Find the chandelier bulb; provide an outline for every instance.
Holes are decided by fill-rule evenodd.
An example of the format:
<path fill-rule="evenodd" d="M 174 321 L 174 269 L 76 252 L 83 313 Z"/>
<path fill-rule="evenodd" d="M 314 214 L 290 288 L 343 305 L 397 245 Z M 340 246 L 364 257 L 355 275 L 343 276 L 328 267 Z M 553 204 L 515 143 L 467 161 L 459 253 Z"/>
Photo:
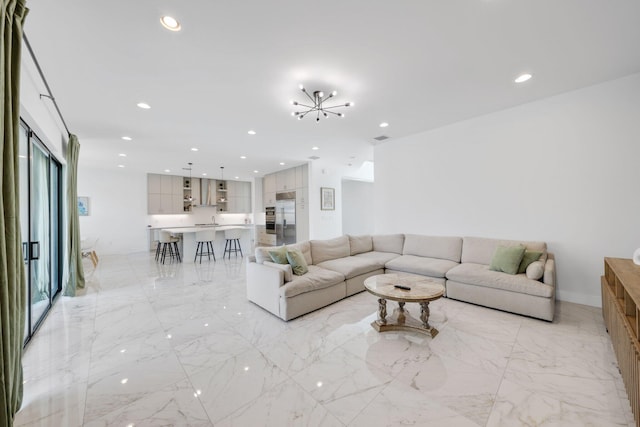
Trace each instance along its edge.
<path fill-rule="evenodd" d="M 317 124 L 320 120 L 319 117 L 317 117 L 316 120 Z"/>
<path fill-rule="evenodd" d="M 337 91 L 333 91 L 331 94 L 332 97 L 337 95 Z"/>
<path fill-rule="evenodd" d="M 298 120 L 300 120 L 304 117 L 302 115 L 298 115 L 297 119 L 298 117 Z"/>
<path fill-rule="evenodd" d="M 353 105 L 353 103 L 351 102 L 347 102 L 345 105 L 345 107 L 348 107 Z"/>
<path fill-rule="evenodd" d="M 302 90 L 304 90 L 304 88 L 303 84 L 299 84 L 299 88 Z"/>
<path fill-rule="evenodd" d="M 328 114 L 325 112 L 323 113 L 324 117 L 328 118 Z"/>
<path fill-rule="evenodd" d="M 344 113 L 339 113 L 338 116 L 342 118 L 343 116 L 344 118 Z"/>
<path fill-rule="evenodd" d="M 320 98 L 321 97 L 325 96 L 324 95 L 324 94 L 321 90 L 319 93 Z"/>

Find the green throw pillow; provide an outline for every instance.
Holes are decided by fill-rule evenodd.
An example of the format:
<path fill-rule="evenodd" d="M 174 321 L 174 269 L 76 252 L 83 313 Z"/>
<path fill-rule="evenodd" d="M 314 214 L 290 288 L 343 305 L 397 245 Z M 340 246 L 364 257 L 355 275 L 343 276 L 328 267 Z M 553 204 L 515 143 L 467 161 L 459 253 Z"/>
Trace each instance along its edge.
<path fill-rule="evenodd" d="M 300 250 L 294 249 L 286 252 L 286 256 L 288 261 L 292 268 L 295 275 L 303 275 L 308 272 L 308 267 L 304 256 Z"/>
<path fill-rule="evenodd" d="M 288 263 L 287 256 L 287 250 L 285 246 L 282 246 L 276 250 L 270 251 L 268 253 L 274 263 L 282 264 L 286 264 Z"/>
<path fill-rule="evenodd" d="M 528 266 L 533 262 L 538 260 L 542 254 L 542 252 L 536 251 L 531 251 L 525 250 L 525 252 L 521 262 L 518 269 L 518 274 L 525 273 Z"/>
<path fill-rule="evenodd" d="M 514 275 L 517 274 L 519 267 L 525 252 L 525 246 L 498 246 L 495 252 L 489 268 L 491 270 L 503 272 Z"/>

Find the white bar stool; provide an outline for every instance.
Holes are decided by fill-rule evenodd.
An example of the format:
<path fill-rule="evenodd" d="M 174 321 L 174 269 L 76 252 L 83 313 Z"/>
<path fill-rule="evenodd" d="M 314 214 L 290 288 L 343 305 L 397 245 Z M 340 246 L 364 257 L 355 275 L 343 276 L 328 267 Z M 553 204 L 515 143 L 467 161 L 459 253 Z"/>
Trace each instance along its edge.
<path fill-rule="evenodd" d="M 205 254 L 210 261 L 212 255 L 215 262 L 216 260 L 213 245 L 215 238 L 215 229 L 210 230 L 196 231 L 195 236 L 197 246 L 194 260 L 194 264 L 198 256 L 200 256 L 200 263 L 202 262 L 202 258 Z"/>
<path fill-rule="evenodd" d="M 179 262 L 181 262 L 181 259 L 178 246 L 177 244 L 179 240 L 178 238 L 172 236 L 170 232 L 163 230 L 159 231 L 159 242 L 162 246 L 160 260 L 164 265 L 167 253 L 168 248 L 170 262 L 174 258 Z"/>
<path fill-rule="evenodd" d="M 241 258 L 243 255 L 240 244 L 240 240 L 242 229 L 238 228 L 233 228 L 231 229 L 225 230 L 225 240 L 226 238 L 225 246 L 225 250 L 223 254 L 223 259 L 226 254 L 229 253 L 229 259 L 232 252 L 234 252 L 237 257 L 237 252 L 240 252 Z"/>

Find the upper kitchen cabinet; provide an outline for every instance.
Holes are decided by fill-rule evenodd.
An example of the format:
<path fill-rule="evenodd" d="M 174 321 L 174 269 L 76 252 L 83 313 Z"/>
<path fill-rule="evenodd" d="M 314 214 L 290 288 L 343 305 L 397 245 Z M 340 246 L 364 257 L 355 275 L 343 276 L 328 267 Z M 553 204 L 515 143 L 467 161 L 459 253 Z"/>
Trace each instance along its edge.
<path fill-rule="evenodd" d="M 264 176 L 263 185 L 263 192 L 266 193 L 275 193 L 276 191 L 276 174 L 269 174 Z"/>
<path fill-rule="evenodd" d="M 295 190 L 296 186 L 296 168 L 290 168 L 285 170 L 277 172 L 276 175 L 276 191 L 290 191 Z"/>
<path fill-rule="evenodd" d="M 251 213 L 252 210 L 251 205 L 251 183 L 242 181 L 226 181 L 227 195 L 227 201 L 226 208 L 228 213 Z"/>
<path fill-rule="evenodd" d="M 295 187 L 298 188 L 307 188 L 308 186 L 308 166 L 309 165 L 305 164 L 295 168 L 295 180 L 296 184 Z"/>
<path fill-rule="evenodd" d="M 152 174 L 147 174 L 148 184 L 148 214 L 179 214 L 184 213 L 183 198 L 183 177 L 166 175 Z"/>

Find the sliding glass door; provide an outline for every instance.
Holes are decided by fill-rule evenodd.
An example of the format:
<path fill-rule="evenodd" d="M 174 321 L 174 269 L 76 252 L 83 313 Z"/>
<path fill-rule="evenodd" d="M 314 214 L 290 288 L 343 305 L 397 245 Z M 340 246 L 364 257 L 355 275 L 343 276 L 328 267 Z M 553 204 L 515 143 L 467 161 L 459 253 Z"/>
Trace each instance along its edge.
<path fill-rule="evenodd" d="M 51 306 L 53 299 L 61 288 L 61 174 L 61 167 L 44 145 L 25 123 L 21 123 L 20 146 L 20 204 L 23 245 L 23 255 L 27 277 L 27 290 L 28 294 L 27 317 L 25 327 L 25 341 L 29 340 Z"/>

